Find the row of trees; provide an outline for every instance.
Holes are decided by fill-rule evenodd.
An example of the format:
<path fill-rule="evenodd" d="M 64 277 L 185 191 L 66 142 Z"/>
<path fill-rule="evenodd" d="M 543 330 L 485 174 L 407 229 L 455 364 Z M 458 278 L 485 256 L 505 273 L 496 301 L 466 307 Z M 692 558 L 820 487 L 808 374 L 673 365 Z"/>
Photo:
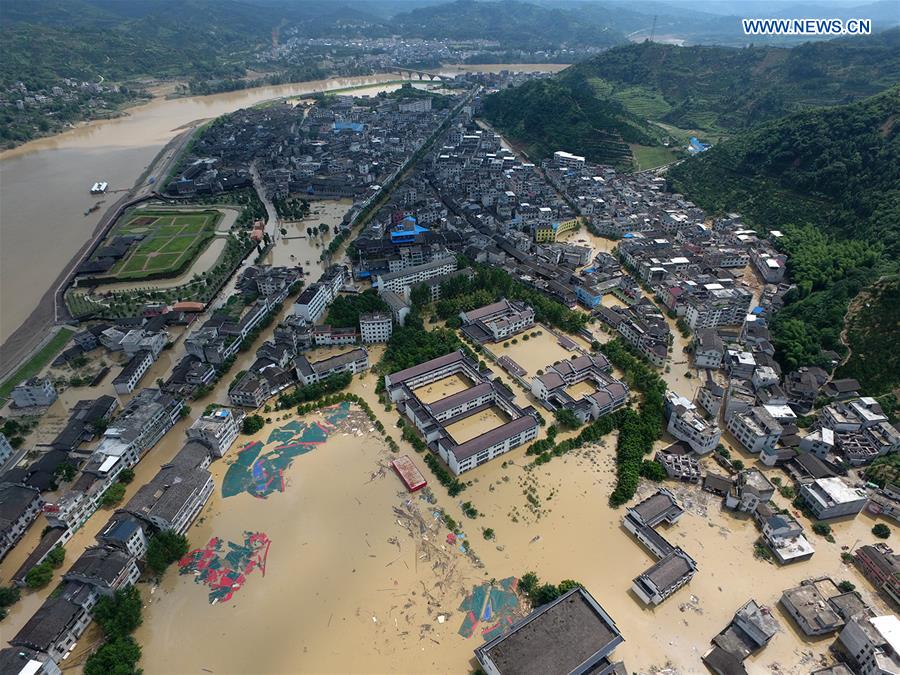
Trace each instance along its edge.
<path fill-rule="evenodd" d="M 34 566 L 26 573 L 25 580 L 27 587 L 31 589 L 36 589 L 45 587 L 53 578 L 53 571 L 61 567 L 65 559 L 65 550 L 61 545 L 57 545 L 49 552 L 44 560 L 39 564 Z"/>
<path fill-rule="evenodd" d="M 276 195 L 272 200 L 273 205 L 279 217 L 283 219 L 292 220 L 300 220 L 308 215 L 310 211 L 310 203 L 306 200 L 287 197 L 281 197 Z"/>
<path fill-rule="evenodd" d="M 524 594 L 532 604 L 532 608 L 537 608 L 553 601 L 574 588 L 584 588 L 583 584 L 577 581 L 567 579 L 562 581 L 557 585 L 546 583 L 542 584 L 538 575 L 533 572 L 527 572 L 520 577 L 518 584 L 518 590 Z"/>
<path fill-rule="evenodd" d="M 559 443 L 555 443 L 555 430 L 548 428 L 548 437 L 532 444 L 525 452 L 529 455 L 536 455 L 535 464 L 540 465 L 586 444 L 596 442 L 615 430 L 619 432 L 616 451 L 617 483 L 610 497 L 611 506 L 620 506 L 633 497 L 641 476 L 654 480 L 663 480 L 665 471 L 655 462 L 643 460 L 663 431 L 665 382 L 649 364 L 634 353 L 628 345 L 618 338 L 604 345 L 604 353 L 613 364 L 624 371 L 626 380 L 633 393 L 639 394 L 641 398 L 638 410 L 631 408 L 624 408 L 602 417 L 583 428 L 578 435 Z M 560 413 L 566 421 L 571 422 L 568 415 Z"/>
<path fill-rule="evenodd" d="M 289 408 L 306 402 L 313 401 L 327 395 L 343 390 L 351 384 L 353 375 L 349 372 L 334 374 L 321 381 L 308 385 L 298 387 L 291 392 L 280 395 L 277 402 L 277 408 L 282 409 Z"/>
<path fill-rule="evenodd" d="M 137 666 L 141 656 L 141 648 L 131 634 L 142 624 L 142 601 L 138 590 L 134 585 L 127 588 L 117 590 L 113 596 L 101 597 L 93 609 L 93 618 L 100 626 L 104 635 L 104 643 L 87 659 L 84 669 L 85 675 L 138 675 L 142 672 Z"/>
<path fill-rule="evenodd" d="M 611 505 L 618 506 L 630 500 L 635 494 L 642 470 L 648 477 L 656 478 L 651 469 L 643 465 L 643 457 L 652 450 L 653 443 L 661 436 L 663 428 L 666 384 L 652 366 L 635 354 L 628 344 L 618 338 L 604 345 L 604 353 L 612 364 L 624 372 L 626 382 L 632 390 L 641 393 L 641 400 L 638 411 L 629 408 L 623 411 L 619 421 L 616 461 L 617 465 L 617 484 L 610 498 Z"/>

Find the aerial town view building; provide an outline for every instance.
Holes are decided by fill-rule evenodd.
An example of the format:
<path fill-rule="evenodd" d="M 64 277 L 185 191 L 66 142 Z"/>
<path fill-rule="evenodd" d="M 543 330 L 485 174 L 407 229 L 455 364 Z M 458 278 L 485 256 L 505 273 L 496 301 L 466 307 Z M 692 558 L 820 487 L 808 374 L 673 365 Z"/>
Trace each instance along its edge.
<path fill-rule="evenodd" d="M 363 673 L 900 675 L 900 215 L 900 15 L 894 2 L 772 0 L 751 10 L 727 0 L 619 4 L 583 1 L 307 0 L 32 2 L 0 8 L 4 67 L 0 74 L 0 675 L 243 673 Z"/>

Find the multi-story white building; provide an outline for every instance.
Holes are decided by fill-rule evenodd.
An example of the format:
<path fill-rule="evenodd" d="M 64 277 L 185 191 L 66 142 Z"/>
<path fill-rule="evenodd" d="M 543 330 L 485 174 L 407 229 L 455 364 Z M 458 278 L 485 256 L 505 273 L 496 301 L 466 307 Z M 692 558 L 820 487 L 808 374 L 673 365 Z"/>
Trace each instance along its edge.
<path fill-rule="evenodd" d="M 473 310 L 460 312 L 460 318 L 464 326 L 463 332 L 474 340 L 481 343 L 490 341 L 497 342 L 513 336 L 534 326 L 535 317 L 533 309 L 524 303 L 515 301 L 511 302 L 505 299 Z"/>
<path fill-rule="evenodd" d="M 579 169 L 585 165 L 585 157 L 576 155 L 563 151 L 555 151 L 553 154 L 553 159 L 556 165 Z"/>
<path fill-rule="evenodd" d="M 388 342 L 392 334 L 393 320 L 391 314 L 380 312 L 369 313 L 361 314 L 359 319 L 361 340 L 363 344 L 384 343 Z"/>
<path fill-rule="evenodd" d="M 848 621 L 839 636 L 837 648 L 844 654 L 856 673 L 860 675 L 895 675 L 900 672 L 900 620 L 895 614 L 875 617 L 861 617 Z"/>
<path fill-rule="evenodd" d="M 782 426 L 761 406 L 757 406 L 744 411 L 732 414 L 727 420 L 726 427 L 747 451 L 754 454 L 774 450 L 783 430 Z"/>
<path fill-rule="evenodd" d="M 714 329 L 708 328 L 704 328 L 697 331 L 694 341 L 694 364 L 697 368 L 710 369 L 717 369 L 722 366 L 725 349 L 723 342 Z"/>
<path fill-rule="evenodd" d="M 423 436 L 432 449 L 443 459 L 454 474 L 458 475 L 536 438 L 540 427 L 532 410 L 520 408 L 515 402 L 513 393 L 503 385 L 490 381 L 460 349 L 451 353 L 401 371 L 385 376 L 385 385 L 391 400 Z M 498 409 L 506 421 L 472 438 L 456 440 L 449 427 L 473 414 L 492 407 Z M 471 384 L 463 390 L 430 403 L 422 401 L 415 392 L 422 387 L 457 373 Z"/>
<path fill-rule="evenodd" d="M 134 354 L 117 377 L 113 381 L 115 391 L 119 394 L 127 394 L 134 391 L 147 371 L 151 368 L 154 362 L 154 354 L 148 350 L 141 350 Z"/>
<path fill-rule="evenodd" d="M 751 259 L 755 267 L 766 282 L 776 284 L 783 280 L 786 269 L 787 258 L 785 255 L 776 253 L 763 247 L 751 250 Z"/>
<path fill-rule="evenodd" d="M 311 362 L 302 355 L 295 358 L 295 368 L 298 379 L 305 385 L 316 383 L 332 375 L 348 372 L 352 374 L 357 374 L 365 371 L 369 368 L 368 353 L 365 348 L 360 348 L 315 362 Z"/>
<path fill-rule="evenodd" d="M 215 457 L 221 457 L 226 454 L 240 432 L 240 424 L 244 413 L 226 408 L 218 408 L 208 414 L 198 418 L 186 432 L 189 439 L 197 440 L 209 447 Z"/>
<path fill-rule="evenodd" d="M 50 378 L 46 378 L 32 377 L 13 388 L 11 395 L 13 406 L 21 408 L 44 406 L 49 406 L 59 397 Z"/>
<path fill-rule="evenodd" d="M 753 295 L 745 289 L 736 287 L 726 288 L 717 283 L 712 283 L 705 286 L 705 295 L 692 296 L 688 298 L 685 311 L 685 320 L 693 331 L 702 328 L 712 328 L 722 325 L 738 325 L 742 323 L 750 307 Z"/>
<path fill-rule="evenodd" d="M 688 444 L 689 447 L 697 453 L 702 455 L 713 451 L 717 446 L 721 437 L 721 431 L 717 425 L 709 423 L 699 415 L 693 403 L 671 391 L 666 393 L 667 398 L 668 430 L 674 437 Z"/>
<path fill-rule="evenodd" d="M 20 485 L 6 485 L 0 487 L 0 561 L 12 549 L 39 514 L 43 503 L 40 493 L 37 489 Z"/>
<path fill-rule="evenodd" d="M 412 288 L 433 278 L 453 272 L 457 269 L 456 257 L 452 257 L 439 258 L 427 263 L 394 272 L 378 275 L 376 280 L 379 292 L 392 291 L 407 298 Z"/>
<path fill-rule="evenodd" d="M 3 433 L 0 433 L 0 469 L 8 461 L 13 454 L 14 450 L 6 437 Z"/>
<path fill-rule="evenodd" d="M 315 323 L 324 313 L 329 304 L 332 300 L 333 296 L 328 286 L 321 283 L 314 283 L 304 289 L 295 302 L 293 311 L 295 315 L 299 316 L 309 323 Z"/>
<path fill-rule="evenodd" d="M 868 500 L 866 493 L 863 489 L 852 487 L 839 477 L 829 477 L 802 484 L 800 489 L 800 493 L 817 519 L 822 520 L 850 515 L 854 516 L 864 508 Z"/>

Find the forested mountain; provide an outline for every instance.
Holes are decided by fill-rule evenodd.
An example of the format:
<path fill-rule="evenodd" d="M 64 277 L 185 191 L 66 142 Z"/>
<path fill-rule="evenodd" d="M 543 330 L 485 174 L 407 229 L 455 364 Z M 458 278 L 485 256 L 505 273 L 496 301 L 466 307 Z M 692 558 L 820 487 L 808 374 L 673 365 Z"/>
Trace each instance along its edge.
<path fill-rule="evenodd" d="M 607 46 L 626 42 L 624 34 L 613 26 L 615 12 L 551 8 L 514 0 L 499 2 L 480 2 L 473 0 L 458 0 L 454 2 L 421 8 L 394 16 L 390 23 L 392 30 L 406 37 L 443 38 L 466 40 L 490 40 L 505 45 L 528 49 L 556 48 L 561 44 Z"/>
<path fill-rule="evenodd" d="M 875 96 L 851 104 L 797 113 L 744 132 L 669 170 L 671 186 L 712 212 L 737 211 L 762 230 L 781 229 L 786 233 L 779 244 L 789 256 L 789 273 L 797 288 L 788 295 L 788 304 L 773 320 L 773 339 L 780 361 L 789 368 L 811 363 L 827 364 L 830 351 L 847 354 L 840 337 L 848 307 L 862 290 L 866 294 L 853 305 L 846 338 L 853 357 L 838 371 L 845 376 L 858 377 L 869 394 L 879 394 L 900 385 L 900 345 L 896 303 L 900 276 L 900 85 Z"/>
<path fill-rule="evenodd" d="M 816 106 L 847 103 L 876 93 L 900 81 L 900 28 L 869 37 L 809 43 L 793 48 L 769 47 L 679 47 L 647 42 L 614 48 L 556 74 L 552 84 L 533 82 L 487 97 L 484 115 L 515 141 L 537 153 L 536 160 L 558 147 L 584 154 L 597 161 L 616 161 L 616 155 L 605 153 L 606 143 L 593 147 L 594 130 L 618 135 L 627 143 L 635 123 L 649 136 L 660 136 L 647 121 L 663 123 L 678 141 L 678 130 L 698 130 L 717 137 L 746 129 L 753 125 Z M 633 116 L 625 127 L 618 122 L 608 126 L 610 116 L 620 121 L 627 112 Z"/>
<path fill-rule="evenodd" d="M 539 160 L 560 149 L 576 152 L 599 162 L 620 165 L 630 163 L 631 155 L 628 143 L 647 145 L 659 144 L 664 132 L 631 112 L 618 100 L 597 96 L 587 81 L 576 85 L 574 79 L 545 78 L 529 82 L 521 86 L 494 94 L 485 99 L 483 112 L 485 117 L 511 140 L 515 142 L 534 160 Z"/>
<path fill-rule="evenodd" d="M 84 0 L 68 0 L 64 2 L 49 1 L 4 3 L 0 48 L 5 57 L 0 62 L 0 87 L 22 80 L 30 89 L 37 89 L 60 77 L 89 81 L 126 79 L 141 76 L 173 76 L 224 77 L 244 74 L 242 57 L 271 38 L 271 30 L 280 22 L 279 13 L 265 14 L 256 6 L 231 0 L 222 0 L 213 4 L 200 0 L 158 0 L 146 3 L 122 2 L 95 3 Z"/>

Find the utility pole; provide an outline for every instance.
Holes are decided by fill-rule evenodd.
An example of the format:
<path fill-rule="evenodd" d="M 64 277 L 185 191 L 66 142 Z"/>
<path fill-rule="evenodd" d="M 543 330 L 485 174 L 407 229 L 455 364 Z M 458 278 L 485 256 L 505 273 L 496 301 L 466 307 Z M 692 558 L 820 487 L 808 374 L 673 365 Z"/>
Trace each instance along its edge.
<path fill-rule="evenodd" d="M 655 31 L 657 23 L 658 15 L 654 15 L 653 17 L 649 40 L 651 42 L 653 42 L 655 35 Z"/>

